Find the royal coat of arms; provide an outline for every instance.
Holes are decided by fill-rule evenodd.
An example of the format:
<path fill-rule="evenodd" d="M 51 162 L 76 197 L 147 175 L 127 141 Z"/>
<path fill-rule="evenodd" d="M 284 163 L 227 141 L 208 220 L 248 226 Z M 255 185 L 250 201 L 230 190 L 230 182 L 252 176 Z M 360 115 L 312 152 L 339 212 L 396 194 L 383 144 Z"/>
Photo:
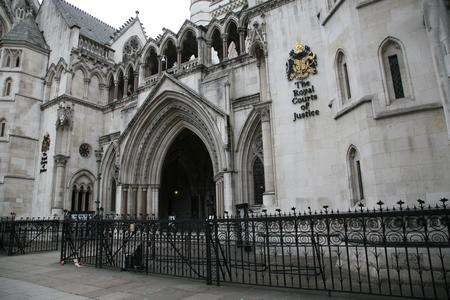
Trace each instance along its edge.
<path fill-rule="evenodd" d="M 289 58 L 286 64 L 286 69 L 288 80 L 303 80 L 307 78 L 311 75 L 317 74 L 317 58 L 316 54 L 311 51 L 310 47 L 297 42 L 294 49 L 291 50 L 289 54 Z"/>
<path fill-rule="evenodd" d="M 42 146 L 41 151 L 44 153 L 49 151 L 50 147 L 50 135 L 47 133 L 44 137 L 42 142 Z"/>

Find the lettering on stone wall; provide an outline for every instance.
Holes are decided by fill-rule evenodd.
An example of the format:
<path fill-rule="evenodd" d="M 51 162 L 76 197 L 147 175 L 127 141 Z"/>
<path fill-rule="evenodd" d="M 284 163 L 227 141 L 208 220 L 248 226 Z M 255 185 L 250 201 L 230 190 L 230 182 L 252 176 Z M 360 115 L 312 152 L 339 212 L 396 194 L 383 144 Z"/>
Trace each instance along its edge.
<path fill-rule="evenodd" d="M 48 152 L 50 148 L 50 136 L 48 133 L 44 136 L 41 149 L 41 160 L 40 165 L 41 163 L 40 173 L 44 173 L 47 172 L 48 156 Z"/>
<path fill-rule="evenodd" d="M 314 85 L 312 85 L 310 81 L 296 81 L 295 84 L 296 89 L 293 90 L 293 96 L 292 103 L 299 108 L 297 112 L 294 112 L 293 121 L 295 122 L 299 120 L 317 117 L 320 115 L 320 111 L 314 108 L 314 104 L 318 99 Z"/>

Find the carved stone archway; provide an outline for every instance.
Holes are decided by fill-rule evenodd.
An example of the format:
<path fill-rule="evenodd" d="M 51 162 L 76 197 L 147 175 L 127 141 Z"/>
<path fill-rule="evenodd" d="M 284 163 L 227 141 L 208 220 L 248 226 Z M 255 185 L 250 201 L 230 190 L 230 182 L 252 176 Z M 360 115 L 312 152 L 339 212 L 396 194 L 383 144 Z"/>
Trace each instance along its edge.
<path fill-rule="evenodd" d="M 169 147 L 180 132 L 187 129 L 195 134 L 204 144 L 211 159 L 216 186 L 219 191 L 216 198 L 217 215 L 222 215 L 224 210 L 223 195 L 223 177 L 222 173 L 226 165 L 223 140 L 224 130 L 225 114 L 205 100 L 188 93 L 167 90 L 156 96 L 150 96 L 143 105 L 119 140 L 121 153 L 120 158 L 120 181 L 122 185 L 121 213 L 140 214 L 144 212 L 158 215 L 158 198 L 164 160 Z"/>

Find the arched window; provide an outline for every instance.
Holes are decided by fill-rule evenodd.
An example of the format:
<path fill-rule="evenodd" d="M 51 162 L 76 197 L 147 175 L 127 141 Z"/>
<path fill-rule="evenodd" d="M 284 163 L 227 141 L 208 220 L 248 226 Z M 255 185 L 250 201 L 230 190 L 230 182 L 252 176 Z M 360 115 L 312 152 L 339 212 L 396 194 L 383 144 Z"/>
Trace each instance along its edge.
<path fill-rule="evenodd" d="M 93 208 L 93 183 L 95 179 L 90 173 L 82 172 L 72 181 L 70 186 L 72 187 L 71 196 L 70 208 L 72 212 L 90 212 Z"/>
<path fill-rule="evenodd" d="M 259 157 L 256 157 L 256 158 L 253 163 L 252 171 L 253 175 L 253 179 L 254 199 L 254 204 L 257 205 L 263 205 L 263 195 L 265 191 L 264 171 L 264 167 L 263 163 Z"/>
<path fill-rule="evenodd" d="M 114 79 L 112 75 L 111 75 L 109 80 L 108 93 L 108 102 L 111 103 L 114 101 L 115 87 Z"/>
<path fill-rule="evenodd" d="M 158 74 L 158 64 L 159 64 L 157 55 L 156 50 L 152 47 L 148 52 L 145 62 L 145 74 L 144 72 L 145 77 L 148 77 Z"/>
<path fill-rule="evenodd" d="M 235 22 L 230 22 L 227 29 L 228 38 L 227 41 L 228 45 L 227 46 L 228 50 L 227 57 L 230 59 L 234 58 L 238 56 L 240 52 L 240 46 L 239 35 L 237 26 Z"/>
<path fill-rule="evenodd" d="M 212 65 L 220 63 L 223 59 L 223 41 L 220 32 L 218 28 L 215 28 L 212 35 L 211 42 L 211 61 Z"/>
<path fill-rule="evenodd" d="M 188 30 L 185 34 L 181 43 L 182 59 L 182 63 L 195 59 L 198 57 L 198 50 L 197 39 L 195 33 L 191 31 L 193 30 Z"/>
<path fill-rule="evenodd" d="M 362 168 L 361 159 L 358 151 L 355 146 L 351 146 L 348 152 L 348 164 L 350 176 L 350 184 L 352 200 L 352 204 L 355 205 L 364 200 L 365 198 L 363 180 Z"/>
<path fill-rule="evenodd" d="M 4 89 L 3 96 L 10 96 L 12 91 L 12 80 L 13 79 L 10 78 L 6 79 Z"/>
<path fill-rule="evenodd" d="M 409 83 L 409 79 L 406 60 L 400 43 L 392 39 L 388 39 L 382 44 L 381 51 L 381 57 L 384 74 L 384 80 L 387 93 L 388 104 L 398 99 L 406 98 L 410 97 Z"/>
<path fill-rule="evenodd" d="M 337 64 L 337 72 L 340 95 L 342 102 L 345 102 L 351 99 L 352 95 L 351 96 L 351 91 L 349 77 L 347 61 L 346 57 L 343 51 L 339 51 L 337 55 L 336 66 Z"/>
<path fill-rule="evenodd" d="M 177 61 L 177 50 L 175 45 L 173 41 L 171 39 L 167 41 L 167 42 L 163 52 L 165 62 L 164 60 L 163 65 L 162 63 L 163 70 L 167 70 L 172 68 L 175 64 Z"/>
<path fill-rule="evenodd" d="M 135 83 L 135 76 L 133 68 L 130 66 L 127 73 L 127 83 L 126 96 L 129 97 L 134 93 Z"/>
<path fill-rule="evenodd" d="M 124 96 L 125 81 L 123 73 L 121 69 L 119 72 L 118 81 L 118 87 L 117 100 L 122 100 Z"/>
<path fill-rule="evenodd" d="M 20 67 L 20 57 L 19 55 L 16 59 L 15 63 L 15 67 L 17 68 Z"/>
<path fill-rule="evenodd" d="M 3 118 L 0 122 L 0 138 L 2 138 L 6 137 L 6 120 L 4 119 Z"/>

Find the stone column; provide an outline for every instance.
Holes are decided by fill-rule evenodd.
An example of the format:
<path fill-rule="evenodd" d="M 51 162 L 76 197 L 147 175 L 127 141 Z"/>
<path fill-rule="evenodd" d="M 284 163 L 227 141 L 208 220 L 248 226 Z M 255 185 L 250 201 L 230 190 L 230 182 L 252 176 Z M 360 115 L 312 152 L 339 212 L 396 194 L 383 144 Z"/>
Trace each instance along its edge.
<path fill-rule="evenodd" d="M 85 78 L 84 81 L 84 88 L 83 99 L 88 99 L 88 92 L 89 88 L 90 80 L 89 78 Z"/>
<path fill-rule="evenodd" d="M 159 216 L 159 192 L 160 186 L 155 184 L 151 186 L 151 194 L 153 213 L 157 219 Z"/>
<path fill-rule="evenodd" d="M 97 182 L 95 200 L 95 204 L 96 212 L 99 212 L 100 206 L 104 207 L 105 206 L 101 203 L 102 201 L 100 192 L 101 186 L 101 181 L 102 177 L 101 168 L 101 164 L 103 155 L 103 151 L 101 147 L 99 150 L 95 150 L 95 154 L 97 166 Z M 92 198 L 94 199 L 94 194 Z M 92 193 L 94 192 L 93 190 Z"/>
<path fill-rule="evenodd" d="M 69 158 L 69 156 L 59 155 L 54 156 L 56 168 L 56 180 L 55 178 L 56 186 L 56 190 L 54 202 L 52 206 L 52 215 L 62 216 L 63 215 L 65 182 L 66 165 Z"/>
<path fill-rule="evenodd" d="M 74 202 L 74 210 L 72 211 L 77 211 L 78 209 L 78 197 L 79 197 L 78 193 L 79 193 L 78 189 L 75 190 L 75 194 L 74 196 L 75 198 L 71 200 Z M 69 211 L 70 210 L 73 208 L 71 207 L 70 207 Z M 71 206 L 73 206 L 72 205 L 72 201 L 70 205 Z M 73 188 L 72 186 L 71 188 Z"/>
<path fill-rule="evenodd" d="M 238 31 L 239 32 L 240 52 L 239 54 L 241 55 L 245 54 L 246 50 L 245 47 L 245 37 L 246 29 L 244 28 L 239 28 Z"/>
<path fill-rule="evenodd" d="M 127 208 L 128 214 L 133 216 L 136 215 L 136 197 L 138 189 L 138 186 L 132 186 L 128 191 L 128 203 Z"/>
<path fill-rule="evenodd" d="M 178 68 L 180 68 L 182 61 L 182 51 L 181 47 L 177 47 L 177 62 Z"/>
<path fill-rule="evenodd" d="M 116 188 L 116 214 L 121 214 L 123 210 L 123 190 L 121 185 L 117 185 Z"/>
<path fill-rule="evenodd" d="M 205 59 L 204 61 L 204 56 L 205 46 L 204 41 L 202 37 L 197 37 L 197 41 L 198 57 L 198 63 L 201 64 L 206 64 Z"/>
<path fill-rule="evenodd" d="M 148 208 L 147 207 L 148 203 L 147 198 L 148 200 L 147 190 L 148 192 L 148 188 L 146 185 L 142 185 L 141 188 L 140 209 L 139 213 L 145 216 L 145 215 L 149 214 L 147 212 Z"/>
<path fill-rule="evenodd" d="M 228 59 L 228 34 L 224 34 L 222 37 L 223 47 L 223 58 L 222 60 L 224 61 Z"/>
<path fill-rule="evenodd" d="M 146 193 L 146 213 L 150 218 L 154 212 L 152 200 L 152 189 L 146 186 L 144 189 Z"/>
<path fill-rule="evenodd" d="M 114 90 L 113 101 L 118 99 L 118 91 L 119 85 L 118 81 L 114 81 Z"/>
<path fill-rule="evenodd" d="M 106 88 L 106 85 L 102 83 L 102 84 L 99 85 L 100 96 L 97 102 L 100 106 L 101 105 L 108 103 L 108 101 L 107 97 L 105 99 L 105 94 L 107 95 L 107 93 L 105 93 Z M 94 98 L 93 100 L 95 100 Z"/>
<path fill-rule="evenodd" d="M 212 45 L 210 41 L 207 41 L 206 44 L 206 59 L 204 61 L 206 66 L 207 65 L 211 65 L 212 63 L 212 58 L 211 60 L 212 52 Z"/>
<path fill-rule="evenodd" d="M 139 73 L 137 70 L 134 74 L 134 92 L 136 93 L 137 90 L 139 86 Z M 139 70 L 139 67 L 138 68 Z"/>
<path fill-rule="evenodd" d="M 59 93 L 60 85 L 60 78 L 58 77 L 55 78 L 56 84 L 55 95 L 51 95 L 50 97 L 52 98 L 50 100 L 57 97 Z M 50 91 L 51 93 L 51 90 Z"/>
<path fill-rule="evenodd" d="M 139 218 L 141 214 L 145 214 L 145 211 L 143 211 L 145 206 L 143 204 L 143 193 L 142 188 L 140 185 L 137 189 L 137 193 L 136 197 L 137 205 L 136 214 Z"/>
<path fill-rule="evenodd" d="M 221 175 L 217 177 L 215 181 L 216 189 L 216 213 L 217 217 L 223 217 L 224 213 L 224 180 L 223 175 Z"/>
<path fill-rule="evenodd" d="M 73 74 L 74 76 L 73 72 L 67 72 L 66 75 L 66 83 L 65 92 L 69 95 L 73 94 L 71 92 L 72 84 Z"/>
<path fill-rule="evenodd" d="M 83 188 L 82 193 L 82 204 L 81 208 L 82 207 L 81 211 L 85 212 L 86 210 L 85 211 L 86 203 L 86 196 L 87 190 L 84 190 Z"/>
<path fill-rule="evenodd" d="M 232 172 L 228 172 L 224 174 L 223 179 L 223 192 L 224 196 L 223 203 L 223 210 L 228 212 L 231 213 L 233 212 L 233 184 L 232 179 L 233 181 L 233 174 Z"/>
<path fill-rule="evenodd" d="M 261 116 L 262 136 L 263 144 L 263 148 L 265 180 L 265 188 L 266 190 L 264 194 L 264 206 L 268 207 L 272 207 L 274 204 L 275 195 L 274 182 L 273 157 L 272 144 L 272 138 L 270 118 L 270 109 L 267 104 L 259 108 Z"/>
<path fill-rule="evenodd" d="M 128 214 L 128 194 L 129 186 L 127 185 L 123 185 L 122 188 L 122 196 L 121 209 L 120 214 Z"/>
<path fill-rule="evenodd" d="M 158 57 L 158 75 L 161 76 L 162 72 L 162 57 L 160 54 Z"/>

